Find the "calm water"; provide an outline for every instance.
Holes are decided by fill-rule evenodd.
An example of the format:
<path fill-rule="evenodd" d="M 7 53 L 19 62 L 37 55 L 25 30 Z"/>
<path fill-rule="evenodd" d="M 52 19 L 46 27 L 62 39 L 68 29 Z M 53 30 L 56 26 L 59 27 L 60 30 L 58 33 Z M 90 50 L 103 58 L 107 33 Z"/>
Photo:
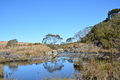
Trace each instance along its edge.
<path fill-rule="evenodd" d="M 29 65 L 31 64 L 26 65 L 22 65 L 14 66 L 11 67 L 11 66 L 6 65 L 3 67 L 4 71 L 4 79 L 7 80 L 41 80 L 51 78 L 55 77 L 53 78 L 67 78 L 65 77 L 69 78 L 77 71 L 75 70 L 72 62 L 73 62 L 73 58 L 72 60 L 68 60 L 67 57 L 59 57 L 58 59 L 54 61 L 48 62 L 37 64 L 33 64 Z"/>

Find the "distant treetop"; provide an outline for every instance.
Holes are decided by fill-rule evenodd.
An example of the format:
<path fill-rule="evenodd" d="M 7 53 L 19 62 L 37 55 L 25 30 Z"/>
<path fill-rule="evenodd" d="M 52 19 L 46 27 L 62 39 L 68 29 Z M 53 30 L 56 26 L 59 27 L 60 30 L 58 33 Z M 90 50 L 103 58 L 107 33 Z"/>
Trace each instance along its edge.
<path fill-rule="evenodd" d="M 118 9 L 112 9 L 112 10 L 108 12 L 108 17 L 110 20 L 111 16 L 115 15 L 113 14 L 118 14 L 120 12 L 120 8 L 116 8 Z"/>
<path fill-rule="evenodd" d="M 49 34 L 45 35 L 45 36 L 42 41 L 42 43 L 47 44 L 54 44 L 58 43 L 63 39 L 60 35 L 52 34 Z"/>

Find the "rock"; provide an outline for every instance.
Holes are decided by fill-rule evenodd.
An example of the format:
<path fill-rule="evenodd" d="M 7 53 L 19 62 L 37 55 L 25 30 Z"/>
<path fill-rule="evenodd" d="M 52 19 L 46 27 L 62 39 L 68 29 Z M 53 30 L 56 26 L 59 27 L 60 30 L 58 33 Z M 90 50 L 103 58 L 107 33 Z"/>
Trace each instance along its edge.
<path fill-rule="evenodd" d="M 5 59 L 8 58 L 16 59 L 20 57 L 21 56 L 17 54 L 13 54 L 8 52 L 0 52 L 0 57 L 5 58 Z"/>
<path fill-rule="evenodd" d="M 54 50 L 50 51 L 46 54 L 49 56 L 53 58 L 55 58 L 58 54 L 57 50 Z"/>
<path fill-rule="evenodd" d="M 6 52 L 0 52 L 0 56 L 10 55 L 12 53 Z"/>
<path fill-rule="evenodd" d="M 101 60 L 103 59 L 104 55 L 105 54 L 99 54 L 101 53 L 97 54 L 95 58 Z"/>
<path fill-rule="evenodd" d="M 58 54 L 57 50 L 53 50 L 52 53 L 52 55 L 57 56 Z"/>
<path fill-rule="evenodd" d="M 46 55 L 51 55 L 52 53 L 52 51 L 50 51 L 46 53 L 48 54 Z"/>
<path fill-rule="evenodd" d="M 62 49 L 57 49 L 58 54 L 59 53 L 63 53 L 65 51 Z"/>
<path fill-rule="evenodd" d="M 87 58 L 89 57 L 85 54 L 87 53 L 81 53 L 81 57 L 83 58 Z"/>
<path fill-rule="evenodd" d="M 120 61 L 120 57 L 119 58 L 118 56 L 117 61 Z"/>
<path fill-rule="evenodd" d="M 104 56 L 103 59 L 105 60 L 109 60 L 110 58 L 110 56 Z"/>

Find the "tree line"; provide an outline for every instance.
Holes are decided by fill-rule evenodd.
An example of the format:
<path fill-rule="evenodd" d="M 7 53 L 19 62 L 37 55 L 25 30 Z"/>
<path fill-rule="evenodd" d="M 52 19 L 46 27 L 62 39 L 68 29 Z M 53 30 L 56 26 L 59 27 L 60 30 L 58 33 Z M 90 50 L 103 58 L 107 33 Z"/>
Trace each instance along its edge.
<path fill-rule="evenodd" d="M 45 35 L 45 36 L 42 41 L 42 43 L 47 44 L 52 44 L 52 45 L 56 44 L 60 44 L 69 43 L 82 41 L 80 40 L 87 35 L 90 31 L 92 27 L 92 26 L 89 27 L 87 27 L 82 30 L 78 31 L 80 32 L 74 33 L 76 34 L 72 37 L 67 38 L 65 42 L 62 42 L 63 38 L 58 34 L 49 34 Z"/>

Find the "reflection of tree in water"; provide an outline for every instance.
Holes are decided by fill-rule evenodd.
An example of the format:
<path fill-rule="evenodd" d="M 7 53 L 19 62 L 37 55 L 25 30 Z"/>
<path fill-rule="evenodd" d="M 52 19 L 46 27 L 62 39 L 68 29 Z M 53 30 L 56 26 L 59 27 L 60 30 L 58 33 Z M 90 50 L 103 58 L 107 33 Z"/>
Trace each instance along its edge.
<path fill-rule="evenodd" d="M 8 66 L 11 70 L 16 71 L 17 71 L 18 67 L 18 65 L 10 65 Z"/>
<path fill-rule="evenodd" d="M 53 72 L 59 70 L 60 70 L 64 67 L 63 62 L 58 61 L 54 61 L 52 62 L 47 62 L 43 64 L 44 68 L 49 72 Z"/>
<path fill-rule="evenodd" d="M 18 66 L 19 65 L 15 64 L 12 63 L 8 65 L 8 67 L 10 70 L 11 71 L 6 71 L 4 72 L 4 76 L 5 80 L 16 80 L 14 77 L 14 73 L 18 70 Z"/>

